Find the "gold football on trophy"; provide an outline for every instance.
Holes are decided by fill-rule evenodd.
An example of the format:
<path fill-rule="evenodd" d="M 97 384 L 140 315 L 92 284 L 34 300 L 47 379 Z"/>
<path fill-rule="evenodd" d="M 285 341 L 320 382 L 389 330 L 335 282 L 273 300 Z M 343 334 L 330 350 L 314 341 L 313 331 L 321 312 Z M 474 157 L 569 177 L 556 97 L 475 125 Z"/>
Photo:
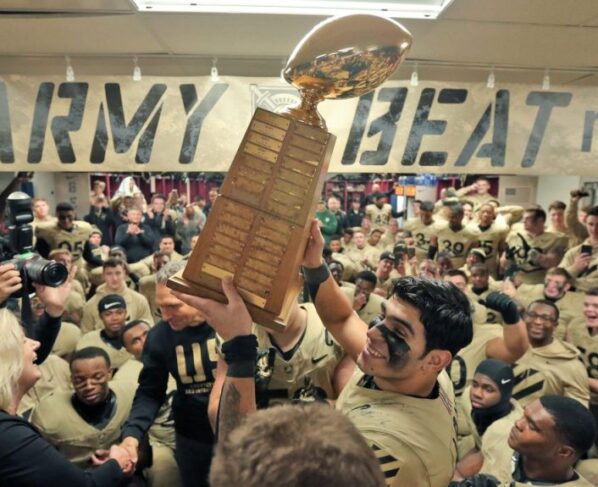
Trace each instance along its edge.
<path fill-rule="evenodd" d="M 294 118 L 316 126 L 325 127 L 324 122 L 315 109 L 317 103 L 324 99 L 340 99 L 360 96 L 373 90 L 385 81 L 403 61 L 412 43 L 412 36 L 402 25 L 390 19 L 374 15 L 359 14 L 331 18 L 319 24 L 307 34 L 294 50 L 284 70 L 284 78 L 300 91 L 303 100 L 300 106 L 289 108 L 285 112 Z"/>

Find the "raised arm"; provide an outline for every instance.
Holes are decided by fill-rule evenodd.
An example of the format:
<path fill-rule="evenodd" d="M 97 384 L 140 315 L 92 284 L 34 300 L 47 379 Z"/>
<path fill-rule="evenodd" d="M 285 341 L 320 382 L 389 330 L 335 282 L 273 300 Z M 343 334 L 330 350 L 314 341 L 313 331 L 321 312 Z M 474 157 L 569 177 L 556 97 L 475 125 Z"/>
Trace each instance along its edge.
<path fill-rule="evenodd" d="M 303 262 L 304 274 L 318 313 L 324 324 L 350 357 L 355 361 L 363 349 L 366 341 L 367 324 L 360 319 L 354 311 L 352 305 L 332 277 L 322 258 L 322 253 L 324 246 L 324 240 L 320 232 L 317 220 L 312 221 L 310 238 L 308 242 Z"/>

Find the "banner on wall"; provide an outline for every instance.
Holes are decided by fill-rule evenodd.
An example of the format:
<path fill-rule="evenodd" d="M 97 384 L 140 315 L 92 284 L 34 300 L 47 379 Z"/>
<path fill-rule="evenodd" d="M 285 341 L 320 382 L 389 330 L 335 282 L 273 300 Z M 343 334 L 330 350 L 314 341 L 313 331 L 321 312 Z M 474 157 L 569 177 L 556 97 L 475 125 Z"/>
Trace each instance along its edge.
<path fill-rule="evenodd" d="M 0 81 L 0 171 L 123 172 L 133 171 L 162 172 L 198 172 L 227 171 L 256 107 L 277 111 L 298 100 L 297 92 L 276 78 L 221 77 L 216 84 L 207 77 L 181 78 L 144 77 L 142 81 L 134 81 L 129 77 L 110 78 L 94 77 L 74 82 L 65 82 L 59 78 L 9 76 Z M 549 92 L 532 85 L 505 85 L 491 91 L 482 84 L 464 83 L 421 83 L 417 86 L 391 81 L 369 94 L 355 99 L 326 101 L 318 105 L 330 132 L 338 136 L 329 172 L 518 174 L 527 175 L 595 175 L 598 170 L 598 142 L 594 141 L 598 116 L 598 95 L 594 88 L 553 87 Z"/>

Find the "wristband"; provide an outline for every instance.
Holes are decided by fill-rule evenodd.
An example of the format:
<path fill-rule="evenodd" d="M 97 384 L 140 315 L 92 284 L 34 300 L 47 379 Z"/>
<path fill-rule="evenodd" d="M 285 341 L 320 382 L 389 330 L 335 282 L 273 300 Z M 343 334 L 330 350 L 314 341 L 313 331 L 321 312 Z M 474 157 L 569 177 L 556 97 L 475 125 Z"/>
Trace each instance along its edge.
<path fill-rule="evenodd" d="M 311 286 L 318 286 L 322 283 L 326 281 L 331 274 L 328 267 L 326 263 L 322 263 L 319 267 L 315 268 L 311 268 L 303 267 L 303 273 L 306 283 Z"/>
<path fill-rule="evenodd" d="M 245 335 L 235 337 L 223 343 L 221 348 L 224 355 L 224 359 L 228 365 L 227 376 L 238 378 L 253 378 L 255 375 L 255 369 L 257 358 L 257 339 L 255 335 Z"/>

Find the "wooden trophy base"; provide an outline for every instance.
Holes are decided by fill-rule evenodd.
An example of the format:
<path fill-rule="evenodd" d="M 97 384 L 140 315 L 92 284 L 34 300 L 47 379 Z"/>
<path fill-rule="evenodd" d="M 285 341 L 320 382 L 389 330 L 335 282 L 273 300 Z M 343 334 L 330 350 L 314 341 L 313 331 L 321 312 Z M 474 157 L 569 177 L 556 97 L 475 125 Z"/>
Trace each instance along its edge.
<path fill-rule="evenodd" d="M 250 303 L 246 292 L 242 288 L 237 288 L 238 292 L 244 299 L 249 312 L 254 322 L 277 331 L 284 331 L 292 310 L 292 303 L 297 297 L 301 287 L 302 282 L 299 277 L 295 286 L 296 292 L 291 291 L 287 292 L 287 305 L 283 307 L 279 316 Z M 226 303 L 226 298 L 222 292 L 218 292 L 208 287 L 200 286 L 193 282 L 186 280 L 183 276 L 184 271 L 180 271 L 168 280 L 167 286 L 172 289 L 183 293 L 198 296 L 203 298 L 212 299 L 219 302 Z"/>
<path fill-rule="evenodd" d="M 184 270 L 168 280 L 168 286 L 179 291 L 222 302 L 227 302 L 221 287 L 221 279 L 231 275 L 238 291 L 243 298 L 255 323 L 278 330 L 283 329 L 296 303 L 301 286 L 300 266 L 310 233 L 311 223 L 321 191 L 334 144 L 335 137 L 323 129 L 300 122 L 288 117 L 257 109 L 221 188 L 221 195 L 215 200 L 204 228 Z"/>

